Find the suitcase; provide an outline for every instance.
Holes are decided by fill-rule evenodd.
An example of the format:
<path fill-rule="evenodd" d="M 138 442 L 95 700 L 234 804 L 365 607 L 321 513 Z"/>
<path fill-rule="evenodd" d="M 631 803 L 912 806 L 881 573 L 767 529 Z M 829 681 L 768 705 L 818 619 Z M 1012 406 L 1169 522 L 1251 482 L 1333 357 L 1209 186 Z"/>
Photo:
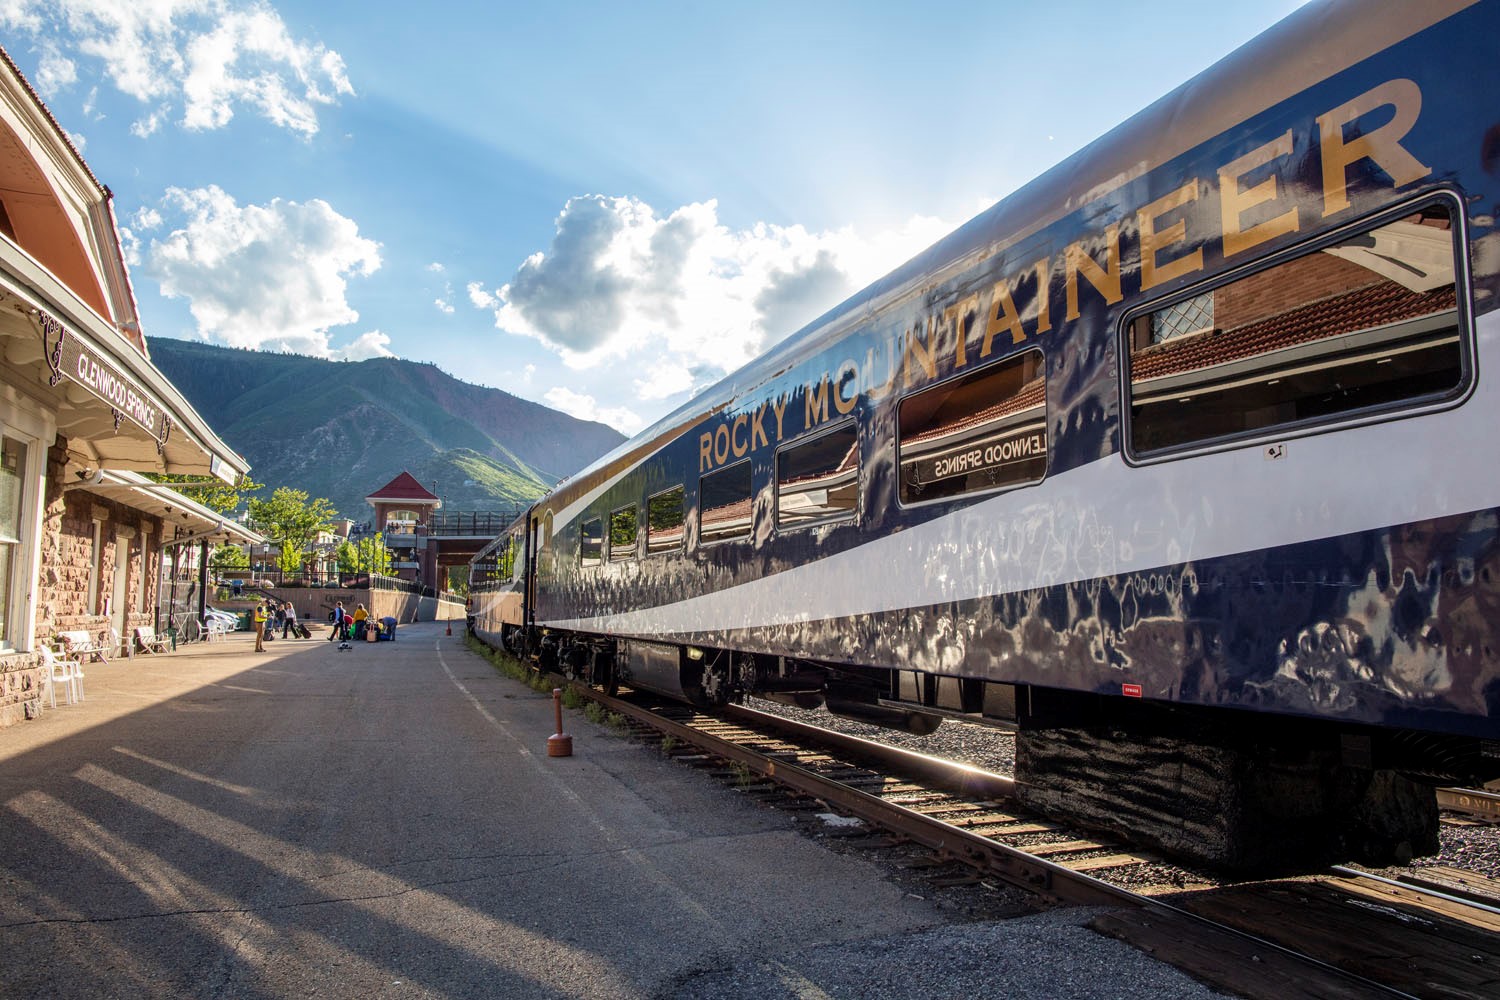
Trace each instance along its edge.
<path fill-rule="evenodd" d="M 295 622 L 295 631 L 297 636 L 304 639 L 308 639 L 311 638 L 311 634 L 305 625 L 301 621 Z"/>

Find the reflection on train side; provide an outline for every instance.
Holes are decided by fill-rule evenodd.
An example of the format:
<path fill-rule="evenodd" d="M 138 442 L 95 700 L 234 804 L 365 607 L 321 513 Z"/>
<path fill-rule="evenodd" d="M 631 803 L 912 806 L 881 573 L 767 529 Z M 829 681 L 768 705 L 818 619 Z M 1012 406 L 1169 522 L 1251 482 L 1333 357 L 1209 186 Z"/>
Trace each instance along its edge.
<path fill-rule="evenodd" d="M 785 528 L 854 516 L 858 505 L 858 428 L 852 420 L 843 425 L 782 451 L 777 457 L 777 527 Z"/>
<path fill-rule="evenodd" d="M 1030 351 L 915 394 L 902 401 L 899 412 L 900 500 L 907 504 L 1017 486 L 1041 480 L 1046 475 L 1048 451 L 1044 366 L 1041 351 Z"/>
<path fill-rule="evenodd" d="M 747 459 L 704 476 L 700 481 L 700 544 L 706 545 L 750 536 L 753 512 L 751 466 Z"/>
<path fill-rule="evenodd" d="M 682 550 L 685 533 L 685 487 L 678 486 L 651 497 L 648 502 L 647 533 L 647 554 Z"/>
<path fill-rule="evenodd" d="M 1458 390 L 1464 379 L 1456 305 L 1454 225 L 1446 200 L 1356 236 L 1134 319 L 1129 327 L 1131 442 L 1136 452 L 1147 452 L 1323 420 Z"/>

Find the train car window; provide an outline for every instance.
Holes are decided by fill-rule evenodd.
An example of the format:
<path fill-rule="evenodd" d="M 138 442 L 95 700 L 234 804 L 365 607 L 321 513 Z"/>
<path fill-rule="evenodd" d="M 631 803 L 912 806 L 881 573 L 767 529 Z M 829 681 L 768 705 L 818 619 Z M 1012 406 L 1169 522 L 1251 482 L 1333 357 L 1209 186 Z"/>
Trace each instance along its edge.
<path fill-rule="evenodd" d="M 777 524 L 780 529 L 856 516 L 858 501 L 859 469 L 858 426 L 851 421 L 808 440 L 783 449 L 777 456 Z"/>
<path fill-rule="evenodd" d="M 600 565 L 602 553 L 602 519 L 597 517 L 583 521 L 580 530 L 580 562 L 583 567 L 591 567 Z"/>
<path fill-rule="evenodd" d="M 525 568 L 524 543 L 521 534 L 511 534 L 506 557 L 510 570 L 504 577 L 517 582 L 521 580 Z"/>
<path fill-rule="evenodd" d="M 910 504 L 1035 483 L 1046 476 L 1048 456 L 1045 373 L 1042 352 L 1031 350 L 913 394 L 900 402 L 898 447 L 901 502 Z"/>
<path fill-rule="evenodd" d="M 1459 242 L 1453 208 L 1444 200 L 1154 312 L 1128 321 L 1130 445 L 1137 455 L 1282 429 L 1311 425 L 1456 394 L 1466 383 L 1457 286 Z"/>
<path fill-rule="evenodd" d="M 753 513 L 751 465 L 747 460 L 703 476 L 700 481 L 700 544 L 708 544 L 748 537 L 751 533 Z"/>
<path fill-rule="evenodd" d="M 632 505 L 615 510 L 610 514 L 610 529 L 609 560 L 616 561 L 635 558 L 637 553 L 638 523 L 638 510 L 636 505 Z"/>
<path fill-rule="evenodd" d="M 680 485 L 653 496 L 648 501 L 646 549 L 648 554 L 681 550 L 684 544 L 685 530 L 685 488 Z"/>

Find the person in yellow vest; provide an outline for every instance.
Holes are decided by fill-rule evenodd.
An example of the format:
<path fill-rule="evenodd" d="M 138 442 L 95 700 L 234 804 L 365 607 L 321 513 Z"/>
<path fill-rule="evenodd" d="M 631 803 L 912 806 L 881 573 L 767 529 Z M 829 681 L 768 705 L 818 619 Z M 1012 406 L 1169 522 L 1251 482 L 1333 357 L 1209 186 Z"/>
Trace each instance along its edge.
<path fill-rule="evenodd" d="M 356 605 L 356 609 L 353 614 L 354 630 L 354 639 L 361 640 L 365 638 L 366 622 L 369 615 L 362 603 Z"/>
<path fill-rule="evenodd" d="M 255 652 L 265 652 L 264 641 L 267 617 L 266 609 L 263 604 L 257 604 L 252 613 L 252 618 L 255 631 Z"/>

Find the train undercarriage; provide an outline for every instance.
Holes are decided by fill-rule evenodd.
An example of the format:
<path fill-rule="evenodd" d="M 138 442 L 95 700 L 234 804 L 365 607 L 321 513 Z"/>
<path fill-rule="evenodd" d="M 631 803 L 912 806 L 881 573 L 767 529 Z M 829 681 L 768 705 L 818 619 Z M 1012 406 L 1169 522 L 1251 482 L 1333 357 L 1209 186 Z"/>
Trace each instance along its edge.
<path fill-rule="evenodd" d="M 1037 811 L 1107 832 L 1186 861 L 1234 871 L 1283 870 L 1349 859 L 1373 864 L 1397 863 L 1439 851 L 1436 786 L 1482 782 L 1500 776 L 1500 744 L 1473 738 L 1205 708 L 921 673 L 856 667 L 756 653 L 537 629 L 509 628 L 502 639 L 506 649 L 537 667 L 613 692 L 621 684 L 692 704 L 714 706 L 756 697 L 919 735 L 932 734 L 946 718 L 1014 731 L 1018 796 Z"/>

